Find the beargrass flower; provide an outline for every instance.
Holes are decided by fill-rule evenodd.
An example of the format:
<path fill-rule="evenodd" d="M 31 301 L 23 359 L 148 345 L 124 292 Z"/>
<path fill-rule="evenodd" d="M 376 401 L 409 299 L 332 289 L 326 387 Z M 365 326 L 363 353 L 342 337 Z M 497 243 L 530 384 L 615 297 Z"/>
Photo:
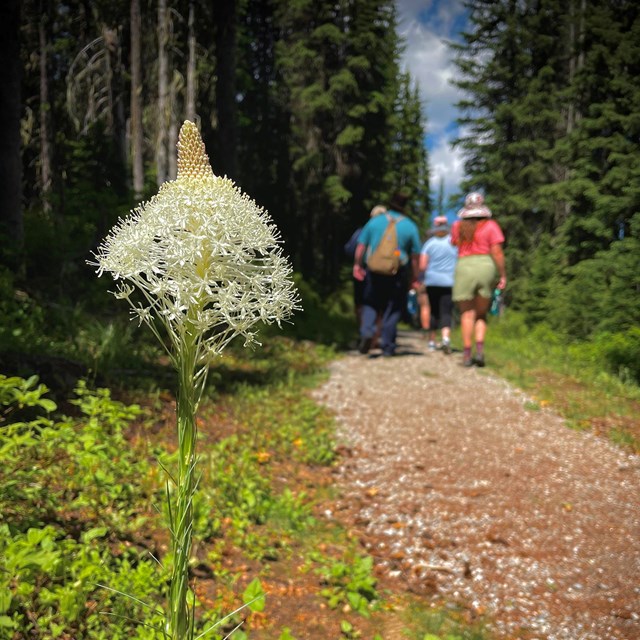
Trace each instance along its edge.
<path fill-rule="evenodd" d="M 297 306 L 297 296 L 291 278 L 291 267 L 281 251 L 278 231 L 266 212 L 245 194 L 228 178 L 215 176 L 196 125 L 186 120 L 181 129 L 178 144 L 178 174 L 176 180 L 165 183 L 150 201 L 141 205 L 113 228 L 96 253 L 99 276 L 108 271 L 119 284 L 115 296 L 127 300 L 139 321 L 148 324 L 162 340 L 171 356 L 187 336 L 197 332 L 201 337 L 198 345 L 199 363 L 204 363 L 207 357 L 219 355 L 230 340 L 239 335 L 244 336 L 245 345 L 256 341 L 255 324 L 279 322 L 289 316 Z M 159 330 L 159 325 L 164 325 L 170 345 Z M 135 290 L 142 295 L 142 300 L 133 298 Z"/>
<path fill-rule="evenodd" d="M 197 486 L 196 473 L 197 409 L 205 383 L 209 363 L 234 337 L 243 336 L 246 345 L 256 342 L 256 323 L 279 323 L 289 317 L 298 306 L 299 299 L 291 277 L 292 270 L 280 247 L 279 235 L 269 216 L 227 178 L 214 175 L 196 124 L 186 121 L 181 128 L 178 144 L 178 174 L 176 180 L 165 183 L 151 200 L 139 206 L 126 218 L 116 224 L 95 254 L 98 275 L 110 272 L 117 284 L 115 296 L 128 302 L 135 318 L 149 326 L 166 350 L 178 374 L 177 417 L 179 469 L 170 479 L 175 486 L 167 495 L 173 561 L 165 635 L 174 640 L 184 640 L 194 634 L 193 601 L 189 602 L 188 570 L 192 541 L 192 499 Z"/>

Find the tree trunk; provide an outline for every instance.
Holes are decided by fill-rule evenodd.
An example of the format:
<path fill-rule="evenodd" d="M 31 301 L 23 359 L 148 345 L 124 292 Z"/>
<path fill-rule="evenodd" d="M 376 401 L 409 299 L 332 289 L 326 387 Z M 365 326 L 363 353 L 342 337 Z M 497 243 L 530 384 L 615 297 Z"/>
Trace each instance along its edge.
<path fill-rule="evenodd" d="M 236 65 L 236 0 L 213 0 L 214 14 L 217 19 L 216 46 L 217 70 L 216 103 L 218 122 L 216 157 L 212 159 L 212 164 L 216 173 L 227 176 L 233 179 L 237 179 L 237 135 L 236 112 L 236 87 L 235 83 Z"/>
<path fill-rule="evenodd" d="M 131 82 L 130 111 L 131 155 L 133 187 L 135 200 L 139 200 L 143 197 L 144 185 L 143 140 L 143 129 L 141 95 L 142 87 L 141 62 L 141 21 L 140 0 L 131 0 L 130 12 L 131 16 Z"/>
<path fill-rule="evenodd" d="M 20 30 L 20 0 L 4 0 L 0 5 L 0 231 L 7 234 L 12 255 L 7 257 L 12 266 L 19 267 L 21 263 L 24 236 L 23 231 L 22 192 L 22 166 L 20 128 L 21 122 L 21 85 Z"/>
<path fill-rule="evenodd" d="M 112 111 L 113 133 L 113 139 L 121 167 L 121 178 L 119 182 L 122 188 L 126 183 L 127 148 L 126 139 L 126 121 L 124 99 L 124 88 L 121 39 L 119 30 L 115 28 L 109 31 L 108 47 L 110 59 L 111 73 L 111 84 L 110 88 Z"/>
<path fill-rule="evenodd" d="M 168 146 L 168 179 L 175 180 L 177 176 L 177 148 L 178 136 L 177 107 L 177 79 L 175 76 L 170 83 L 169 103 L 169 120 L 167 146 Z"/>
<path fill-rule="evenodd" d="M 38 29 L 39 33 L 39 42 L 40 100 L 40 183 L 43 211 L 48 214 L 51 210 L 51 199 L 52 172 L 50 132 L 50 116 L 51 106 L 49 100 L 48 60 L 47 56 L 48 42 L 46 25 L 48 20 L 48 11 L 44 3 L 40 3 L 40 17 Z"/>
<path fill-rule="evenodd" d="M 157 184 L 159 186 L 167 180 L 168 175 L 167 152 L 167 132 L 168 126 L 167 117 L 168 95 L 168 47 L 167 0 L 158 0 L 158 23 L 157 27 L 158 43 L 158 90 L 157 113 L 156 156 Z"/>
<path fill-rule="evenodd" d="M 437 207 L 437 216 L 444 216 L 446 213 L 444 203 L 444 177 L 440 176 L 439 185 Z"/>
<path fill-rule="evenodd" d="M 195 28 L 194 24 L 195 20 L 195 6 L 193 0 L 189 4 L 188 29 L 188 58 L 187 69 L 186 92 L 186 102 L 185 115 L 187 120 L 195 123 L 196 115 L 196 84 L 197 80 L 196 71 L 196 45 Z"/>

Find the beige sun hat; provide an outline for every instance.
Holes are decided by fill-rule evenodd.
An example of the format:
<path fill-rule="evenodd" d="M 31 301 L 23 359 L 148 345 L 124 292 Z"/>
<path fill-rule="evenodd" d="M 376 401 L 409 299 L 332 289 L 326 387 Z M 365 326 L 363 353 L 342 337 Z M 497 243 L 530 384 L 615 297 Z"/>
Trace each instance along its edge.
<path fill-rule="evenodd" d="M 465 202 L 464 207 L 459 210 L 458 217 L 462 219 L 477 218 L 492 218 L 492 211 L 484 204 L 484 196 L 478 192 L 470 192 L 465 198 Z"/>

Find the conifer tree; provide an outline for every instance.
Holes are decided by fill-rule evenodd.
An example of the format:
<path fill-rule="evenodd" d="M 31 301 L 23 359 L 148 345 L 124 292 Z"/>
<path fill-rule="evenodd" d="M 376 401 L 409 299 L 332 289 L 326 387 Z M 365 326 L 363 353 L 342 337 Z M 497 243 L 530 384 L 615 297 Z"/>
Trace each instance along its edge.
<path fill-rule="evenodd" d="M 633 223 L 640 197 L 640 133 L 636 110 L 640 93 L 640 9 L 636 3 L 574 0 L 559 3 L 548 0 L 517 2 L 511 0 L 470 3 L 472 25 L 462 45 L 457 46 L 457 61 L 464 78 L 458 83 L 470 96 L 460 104 L 465 113 L 460 122 L 466 129 L 459 142 L 467 156 L 468 185 L 485 189 L 487 197 L 507 235 L 507 256 L 511 278 L 510 291 L 514 305 L 527 309 L 530 318 L 546 318 L 573 337 L 587 337 L 602 329 L 613 330 L 628 326 L 627 318 L 637 318 L 640 307 L 640 290 L 635 283 L 627 292 L 624 315 L 609 293 L 619 281 L 617 272 L 633 273 L 630 249 L 636 241 L 637 225 Z"/>
<path fill-rule="evenodd" d="M 512 0 L 482 1 L 471 4 L 470 20 L 472 27 L 464 36 L 464 45 L 454 45 L 463 79 L 457 83 L 469 96 L 458 104 L 463 114 L 459 120 L 464 132 L 458 141 L 466 156 L 466 168 L 469 180 L 463 187 L 484 189 L 488 204 L 493 208 L 507 238 L 507 263 L 511 278 L 510 293 L 516 302 L 525 300 L 525 289 L 522 285 L 533 250 L 540 243 L 544 233 L 552 230 L 554 203 L 542 189 L 558 180 L 553 173 L 564 175 L 551 161 L 551 151 L 564 130 L 561 89 L 566 86 L 565 40 L 566 24 L 561 5 L 551 0 L 516 2 Z"/>
<path fill-rule="evenodd" d="M 409 73 L 401 73 L 399 80 L 399 90 L 395 105 L 392 131 L 394 135 L 391 157 L 390 173 L 391 177 L 390 182 L 396 189 L 405 190 L 410 197 L 407 212 L 426 233 L 429 224 L 431 209 L 431 200 L 429 190 L 429 170 L 427 149 L 425 145 L 426 125 L 423 114 L 418 85 L 413 86 Z"/>
<path fill-rule="evenodd" d="M 280 2 L 272 16 L 277 35 L 273 45 L 275 75 L 281 80 L 275 98 L 285 126 L 281 131 L 288 137 L 287 157 L 291 168 L 288 173 L 288 208 L 290 219 L 281 226 L 297 261 L 304 273 L 329 283 L 337 277 L 343 242 L 361 222 L 365 211 L 392 188 L 385 182 L 392 140 L 391 119 L 397 92 L 398 37 L 395 32 L 395 6 L 387 0 L 358 0 L 338 3 Z"/>

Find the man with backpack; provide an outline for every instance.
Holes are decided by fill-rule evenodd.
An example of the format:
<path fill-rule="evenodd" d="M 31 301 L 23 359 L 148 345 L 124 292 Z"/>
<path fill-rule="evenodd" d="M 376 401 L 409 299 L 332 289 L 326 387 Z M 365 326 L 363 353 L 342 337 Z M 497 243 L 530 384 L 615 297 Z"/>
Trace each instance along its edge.
<path fill-rule="evenodd" d="M 384 356 L 394 356 L 396 348 L 397 325 L 406 307 L 408 289 L 419 287 L 419 256 L 421 245 L 417 225 L 403 214 L 408 198 L 405 194 L 395 193 L 389 203 L 387 212 L 370 219 L 363 228 L 358 240 L 354 258 L 353 277 L 364 283 L 360 333 L 359 351 L 365 355 L 370 350 L 376 331 L 376 317 L 382 314 L 382 328 L 380 343 Z"/>

